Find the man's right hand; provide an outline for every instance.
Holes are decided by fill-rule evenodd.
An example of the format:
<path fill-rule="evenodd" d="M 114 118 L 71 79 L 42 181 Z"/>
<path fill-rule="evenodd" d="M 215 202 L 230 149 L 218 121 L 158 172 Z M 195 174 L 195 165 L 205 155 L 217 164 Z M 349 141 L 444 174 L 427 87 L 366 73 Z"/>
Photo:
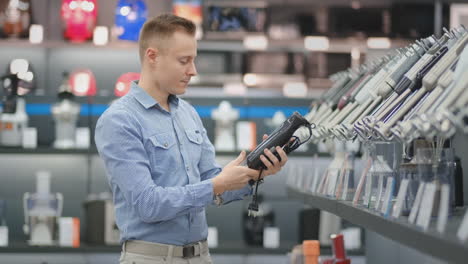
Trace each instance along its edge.
<path fill-rule="evenodd" d="M 224 192 L 224 191 L 240 189 L 244 187 L 251 179 L 257 179 L 259 176 L 259 171 L 251 169 L 246 166 L 239 166 L 245 160 L 246 156 L 246 152 L 242 151 L 238 157 L 234 160 L 227 164 L 220 173 L 216 177 L 212 179 L 214 191 L 215 194 L 220 194 Z"/>

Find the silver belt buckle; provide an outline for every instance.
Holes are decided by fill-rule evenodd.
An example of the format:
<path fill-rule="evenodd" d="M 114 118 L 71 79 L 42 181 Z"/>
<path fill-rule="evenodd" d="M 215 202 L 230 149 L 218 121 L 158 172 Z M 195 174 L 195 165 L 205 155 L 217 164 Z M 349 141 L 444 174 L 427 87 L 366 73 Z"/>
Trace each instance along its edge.
<path fill-rule="evenodd" d="M 184 259 L 189 258 L 191 258 L 195 256 L 195 246 L 193 245 L 189 245 L 191 246 L 184 246 L 183 249 L 183 257 Z"/>

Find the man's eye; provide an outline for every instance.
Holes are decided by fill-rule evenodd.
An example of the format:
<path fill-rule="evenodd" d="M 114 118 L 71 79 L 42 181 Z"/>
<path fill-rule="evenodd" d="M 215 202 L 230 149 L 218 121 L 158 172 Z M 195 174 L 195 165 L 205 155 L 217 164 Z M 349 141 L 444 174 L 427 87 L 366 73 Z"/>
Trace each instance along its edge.
<path fill-rule="evenodd" d="M 188 60 L 180 60 L 180 63 L 183 64 L 187 64 L 188 62 Z"/>

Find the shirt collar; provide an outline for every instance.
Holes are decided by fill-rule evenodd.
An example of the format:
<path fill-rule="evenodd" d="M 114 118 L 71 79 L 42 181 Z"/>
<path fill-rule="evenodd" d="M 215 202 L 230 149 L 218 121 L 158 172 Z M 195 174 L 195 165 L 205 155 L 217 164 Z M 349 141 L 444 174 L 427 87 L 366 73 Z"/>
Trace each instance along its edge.
<path fill-rule="evenodd" d="M 151 96 L 142 88 L 137 84 L 137 81 L 132 81 L 131 84 L 131 88 L 130 92 L 137 100 L 141 104 L 147 109 L 157 105 L 161 104 L 157 101 Z M 176 96 L 171 94 L 170 96 L 169 94 L 168 100 L 170 104 L 174 104 L 177 108 L 179 102 L 179 98 Z"/>

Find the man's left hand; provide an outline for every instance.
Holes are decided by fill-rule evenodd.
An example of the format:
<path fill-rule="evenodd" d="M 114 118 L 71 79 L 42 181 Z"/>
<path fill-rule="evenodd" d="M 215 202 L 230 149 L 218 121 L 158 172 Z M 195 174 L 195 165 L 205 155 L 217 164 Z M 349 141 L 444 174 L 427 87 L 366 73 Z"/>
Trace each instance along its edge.
<path fill-rule="evenodd" d="M 281 146 L 276 146 L 275 148 L 281 159 L 281 162 L 270 150 L 266 149 L 264 150 L 264 154 L 260 156 L 260 158 L 263 163 L 267 168 L 267 169 L 262 172 L 261 178 L 278 173 L 281 169 L 286 163 L 288 159 L 287 155 L 284 151 Z M 263 136 L 263 140 L 264 140 L 269 136 L 265 134 L 264 134 Z"/>

